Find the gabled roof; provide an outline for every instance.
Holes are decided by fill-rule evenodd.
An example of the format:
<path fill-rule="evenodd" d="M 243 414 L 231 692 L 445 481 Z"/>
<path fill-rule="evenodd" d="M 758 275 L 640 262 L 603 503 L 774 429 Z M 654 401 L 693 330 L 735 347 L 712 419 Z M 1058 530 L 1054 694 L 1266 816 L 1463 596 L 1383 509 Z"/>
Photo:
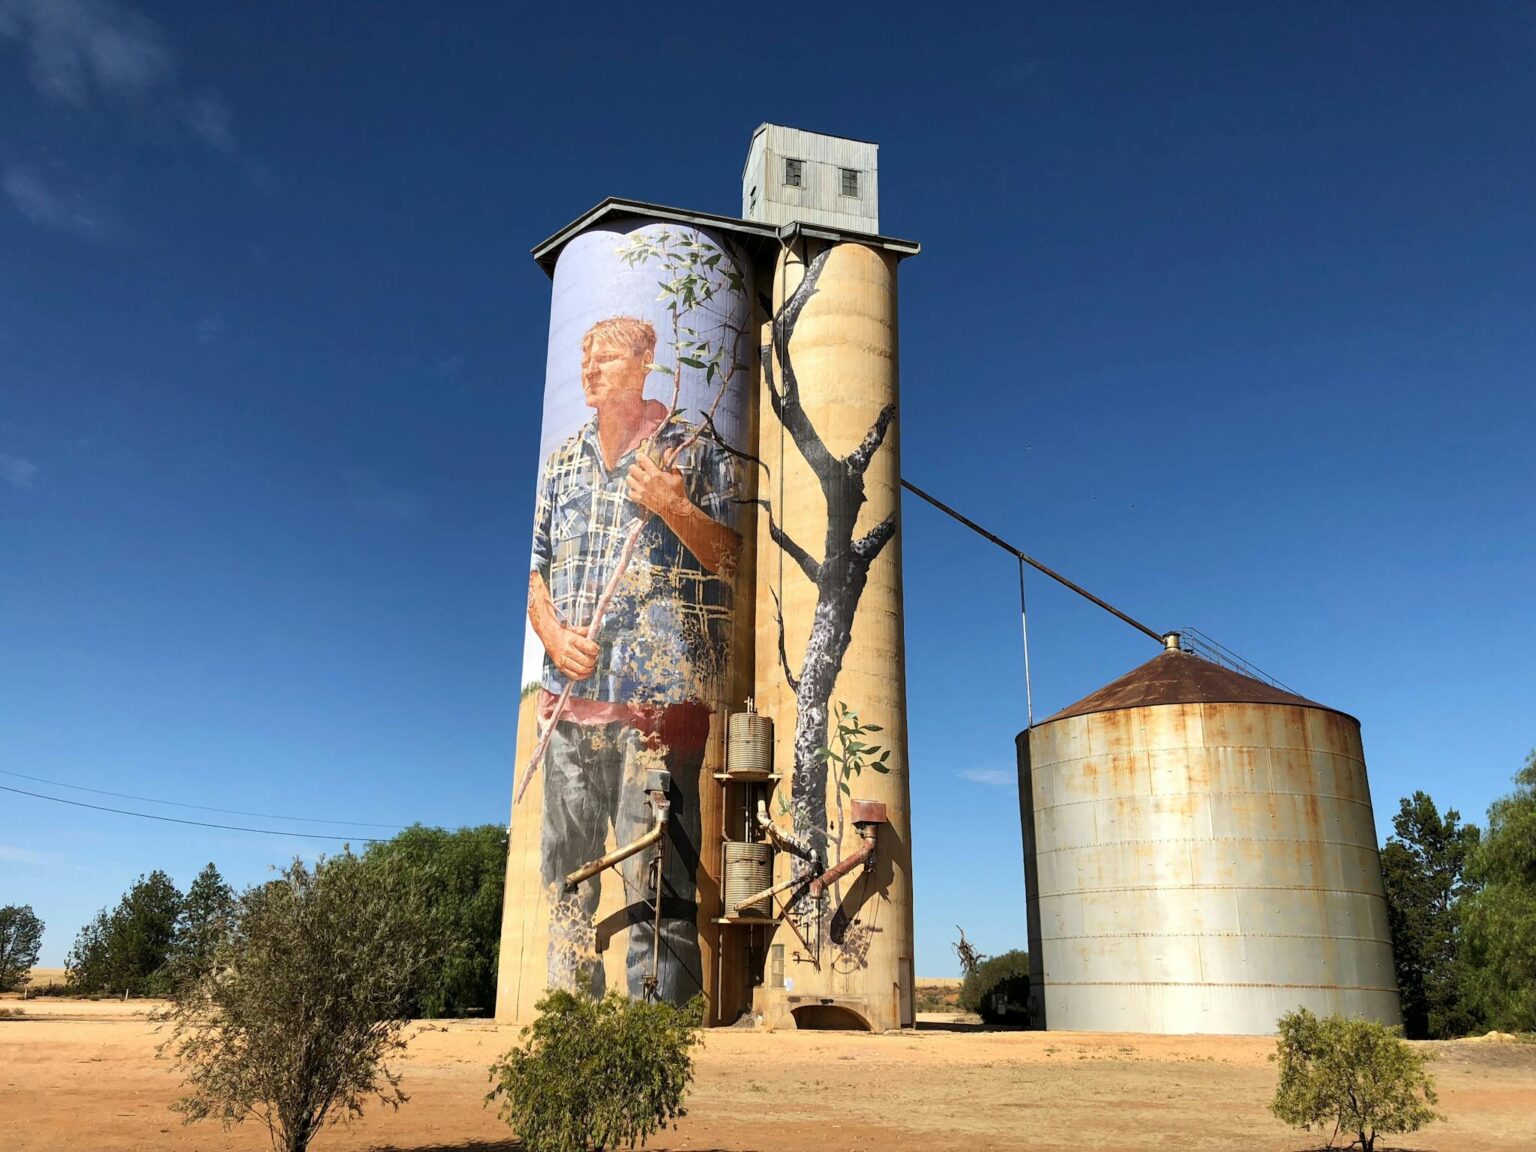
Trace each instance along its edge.
<path fill-rule="evenodd" d="M 1075 716 L 1165 704 L 1218 703 L 1276 704 L 1339 711 L 1181 650 L 1167 650 L 1102 688 L 1040 722 L 1047 723 Z"/>
<path fill-rule="evenodd" d="M 533 258 L 551 277 L 560 252 L 569 241 L 590 227 L 608 220 L 639 217 L 670 221 L 729 231 L 752 245 L 765 250 L 776 249 L 781 240 L 799 235 L 834 241 L 851 241 L 891 251 L 898 259 L 918 254 L 922 248 L 918 242 L 879 235 L 859 233 L 826 226 L 795 222 L 781 228 L 768 223 L 609 197 L 531 249 Z"/>

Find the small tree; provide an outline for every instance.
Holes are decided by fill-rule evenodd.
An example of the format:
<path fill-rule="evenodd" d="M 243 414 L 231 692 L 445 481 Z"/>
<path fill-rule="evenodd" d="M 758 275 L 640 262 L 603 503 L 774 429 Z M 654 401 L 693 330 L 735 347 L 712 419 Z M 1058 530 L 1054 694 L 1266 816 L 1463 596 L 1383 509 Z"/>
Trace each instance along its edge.
<path fill-rule="evenodd" d="M 167 969 L 182 907 L 182 895 L 165 872 L 157 870 L 139 878 L 111 912 L 104 910 L 80 932 L 66 960 L 70 988 L 81 992 L 116 991 L 141 995 L 168 993 L 170 981 Z"/>
<path fill-rule="evenodd" d="M 1487 832 L 1468 862 L 1468 873 L 1479 889 L 1465 897 L 1463 913 L 1466 933 L 1463 981 L 1481 1016 L 1499 1030 L 1536 1031 L 1536 754 L 1533 750 L 1515 776 L 1516 790 L 1489 806 Z"/>
<path fill-rule="evenodd" d="M 210 862 L 196 877 L 184 900 L 176 929 L 171 958 L 176 981 L 197 980 L 211 968 L 218 945 L 230 929 L 235 907 L 234 891 L 223 879 L 214 864 Z"/>
<path fill-rule="evenodd" d="M 1016 949 L 995 956 L 981 959 L 964 978 L 957 1004 L 962 1010 L 978 1013 L 987 1024 L 1027 1023 L 1030 986 L 1028 952 Z"/>
<path fill-rule="evenodd" d="M 683 1099 L 693 1075 L 692 1047 L 699 1042 L 700 1009 L 697 1001 L 681 1009 L 670 1004 L 630 1001 L 613 992 L 601 1000 L 554 990 L 537 1003 L 538 1019 L 521 1033 L 522 1042 L 489 1070 L 494 1086 L 486 1101 L 500 1100 L 499 1114 L 532 1152 L 583 1152 L 644 1144 L 648 1137 L 687 1113 Z"/>
<path fill-rule="evenodd" d="M 31 968 L 36 964 L 44 926 L 29 905 L 7 905 L 0 908 L 0 992 L 16 990 L 26 982 Z"/>
<path fill-rule="evenodd" d="M 386 1059 L 404 1048 L 404 1012 L 414 982 L 440 949 L 419 900 L 394 867 L 366 865 L 347 852 L 309 867 L 297 859 L 275 881 L 247 890 L 238 901 L 230 926 L 199 979 L 178 985 L 173 1006 L 162 1018 L 171 1031 L 159 1054 L 174 1058 L 189 1092 L 175 1106 L 187 1123 L 214 1118 L 227 1127 L 253 1116 L 266 1126 L 277 1152 L 303 1152 L 324 1125 L 356 1117 L 369 1096 L 395 1108 L 407 1099 Z"/>
<path fill-rule="evenodd" d="M 422 1017 L 463 1016 L 473 1009 L 494 1009 L 508 835 L 504 825 L 486 825 L 449 830 L 418 825 L 408 827 L 392 839 L 370 845 L 363 857 L 368 863 L 397 861 L 408 884 L 420 894 L 440 937 L 449 944 L 441 956 L 425 970 L 412 998 L 411 1014 Z"/>
<path fill-rule="evenodd" d="M 1326 1146 L 1331 1149 L 1341 1134 L 1351 1134 L 1363 1152 L 1373 1152 L 1378 1135 L 1413 1132 L 1439 1117 L 1431 1108 L 1438 1100 L 1425 1065 L 1432 1057 L 1401 1040 L 1399 1031 L 1376 1022 L 1333 1015 L 1321 1018 L 1302 1007 L 1279 1019 L 1277 1050 L 1270 1058 L 1280 1064 L 1279 1082 L 1270 1109 L 1278 1118 L 1295 1126 L 1329 1132 Z"/>

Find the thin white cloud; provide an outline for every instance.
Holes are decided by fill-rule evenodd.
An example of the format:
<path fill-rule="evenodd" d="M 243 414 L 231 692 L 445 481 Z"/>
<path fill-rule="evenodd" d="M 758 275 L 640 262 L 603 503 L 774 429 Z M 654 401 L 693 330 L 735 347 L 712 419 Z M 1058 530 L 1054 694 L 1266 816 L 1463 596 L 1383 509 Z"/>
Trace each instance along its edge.
<path fill-rule="evenodd" d="M 364 515 L 377 520 L 408 521 L 419 519 L 428 511 L 428 502 L 421 496 L 385 482 L 369 469 L 356 468 L 348 470 L 345 477 L 351 503 L 356 510 Z"/>
<path fill-rule="evenodd" d="M 108 230 L 108 217 L 77 191 L 62 187 L 46 178 L 34 167 L 13 163 L 7 167 L 0 185 L 13 208 L 33 224 L 88 238 L 102 237 Z"/>
<path fill-rule="evenodd" d="M 203 93 L 181 102 L 181 116 L 187 127 L 203 142 L 219 151 L 232 152 L 235 144 L 230 111 L 222 99 L 215 93 Z"/>
<path fill-rule="evenodd" d="M 0 0 L 0 41 L 14 41 L 27 56 L 32 86 L 46 99 L 82 110 L 102 102 L 161 108 L 206 145 L 225 153 L 235 149 L 230 110 L 215 92 L 178 94 L 175 54 L 167 37 L 151 19 L 117 0 Z"/>
<path fill-rule="evenodd" d="M 960 769 L 958 776 L 970 782 L 992 787 L 1006 787 L 1014 785 L 1016 778 L 1016 773 L 1004 769 L 978 768 Z"/>
<path fill-rule="evenodd" d="M 40 852 L 35 850 L 7 844 L 0 844 L 0 862 L 17 863 L 35 865 L 49 865 L 59 863 L 58 858 L 53 854 Z"/>
<path fill-rule="evenodd" d="M 34 481 L 39 471 L 38 466 L 29 459 L 8 454 L 0 453 L 0 481 L 18 489 L 29 489 L 33 487 Z"/>
<path fill-rule="evenodd" d="M 28 54 L 32 84 L 44 97 L 84 109 L 97 97 L 137 99 L 156 88 L 170 84 L 174 77 L 174 57 L 161 31 L 142 14 L 109 0 L 0 0 L 0 36 L 18 41 Z"/>
<path fill-rule="evenodd" d="M 228 326 L 222 315 L 215 314 L 199 319 L 197 326 L 197 339 L 199 344 L 208 345 L 219 339 L 226 331 Z"/>

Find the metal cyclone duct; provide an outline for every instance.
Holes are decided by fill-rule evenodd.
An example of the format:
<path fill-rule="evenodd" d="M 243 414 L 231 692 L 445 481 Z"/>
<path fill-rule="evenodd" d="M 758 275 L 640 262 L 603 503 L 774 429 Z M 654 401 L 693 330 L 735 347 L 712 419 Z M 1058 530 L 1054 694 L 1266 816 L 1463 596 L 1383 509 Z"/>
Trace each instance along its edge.
<path fill-rule="evenodd" d="M 1178 649 L 1175 641 L 1166 652 L 1018 736 L 1034 1022 L 1050 1029 L 1163 1033 L 1271 1034 L 1278 1016 L 1298 1006 L 1399 1024 L 1400 1014 L 1377 843 L 1358 720 Z"/>

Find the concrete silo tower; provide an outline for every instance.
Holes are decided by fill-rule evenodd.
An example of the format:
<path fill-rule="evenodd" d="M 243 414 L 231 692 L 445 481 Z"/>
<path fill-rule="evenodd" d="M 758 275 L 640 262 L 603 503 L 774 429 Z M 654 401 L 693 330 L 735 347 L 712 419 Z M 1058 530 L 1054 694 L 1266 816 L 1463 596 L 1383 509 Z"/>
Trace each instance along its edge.
<path fill-rule="evenodd" d="M 896 264 L 919 246 L 878 235 L 876 146 L 764 124 L 754 135 L 743 184 L 744 220 L 611 198 L 534 249 L 553 286 L 528 607 L 529 620 L 498 985 L 497 1019 L 526 1020 L 547 986 L 683 1001 L 702 991 L 713 1023 L 730 1023 L 749 1010 L 783 1025 L 891 1027 L 912 1022 L 912 929 L 899 538 Z"/>
<path fill-rule="evenodd" d="M 1181 650 L 1174 635 L 1166 652 L 1020 735 L 1018 745 L 1035 1024 L 1052 1029 L 1165 1033 L 1271 1033 L 1280 1014 L 1297 1007 L 1401 1023 L 1373 814 L 1358 720 Z"/>

